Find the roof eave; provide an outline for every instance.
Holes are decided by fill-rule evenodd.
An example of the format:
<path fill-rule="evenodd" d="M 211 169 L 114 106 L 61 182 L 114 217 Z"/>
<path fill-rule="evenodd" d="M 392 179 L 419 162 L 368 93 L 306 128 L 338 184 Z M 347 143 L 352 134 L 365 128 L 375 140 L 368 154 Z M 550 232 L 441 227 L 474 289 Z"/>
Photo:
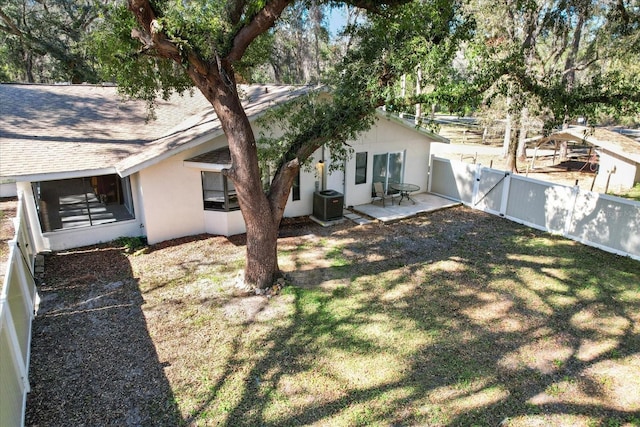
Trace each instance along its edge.
<path fill-rule="evenodd" d="M 381 109 L 377 109 L 376 112 L 381 118 L 385 118 L 398 124 L 406 128 L 414 131 L 430 138 L 434 142 L 439 142 L 443 143 L 450 144 L 450 140 L 440 135 L 434 133 L 430 131 L 419 126 L 409 124 L 406 120 L 399 117 L 394 114 L 388 112 Z"/>
<path fill-rule="evenodd" d="M 17 182 L 33 182 L 46 181 L 70 179 L 105 175 L 116 174 L 117 172 L 114 167 L 108 167 L 104 168 L 90 169 L 72 171 L 52 172 L 12 175 L 2 175 L 3 179 L 15 180 Z"/>
<path fill-rule="evenodd" d="M 130 166 L 121 167 L 121 163 L 125 162 L 126 159 L 115 166 L 115 168 L 120 176 L 124 177 L 131 175 L 151 166 L 155 165 L 181 152 L 198 146 L 224 134 L 223 129 L 216 129 L 216 130 L 209 132 L 197 137 L 190 141 L 178 147 L 165 151 L 161 154 Z"/>
<path fill-rule="evenodd" d="M 180 146 L 166 151 L 159 155 L 128 167 L 122 167 L 122 163 L 126 162 L 126 159 L 115 166 L 120 176 L 128 176 L 141 170 L 161 162 L 166 159 L 186 150 L 193 148 L 225 134 L 221 126 L 200 136 L 195 138 L 191 141 Z M 265 109 L 248 114 L 249 123 L 253 123 L 261 117 L 266 114 L 267 110 Z M 272 108 L 282 104 L 283 103 L 291 101 L 291 99 L 288 99 L 272 106 Z"/>

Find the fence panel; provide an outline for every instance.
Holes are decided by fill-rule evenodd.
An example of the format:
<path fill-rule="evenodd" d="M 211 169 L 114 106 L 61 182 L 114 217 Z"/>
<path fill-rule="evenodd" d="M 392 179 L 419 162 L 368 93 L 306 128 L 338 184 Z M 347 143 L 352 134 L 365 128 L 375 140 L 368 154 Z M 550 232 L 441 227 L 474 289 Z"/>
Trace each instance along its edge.
<path fill-rule="evenodd" d="M 432 173 L 429 187 L 431 192 L 459 201 L 473 208 L 504 216 L 513 221 L 556 234 L 608 251 L 640 260 L 640 203 L 616 197 L 581 190 L 577 187 L 569 187 L 510 174 L 505 172 L 432 156 Z"/>
<path fill-rule="evenodd" d="M 12 347 L 12 343 L 9 334 L 8 328 L 3 327 L 5 322 L 4 315 L 0 314 L 0 359 L 2 362 L 0 368 L 0 420 L 2 420 L 2 425 L 11 426 L 20 426 L 23 422 L 23 405 L 24 385 L 20 374 L 20 370 L 15 362 Z"/>
<path fill-rule="evenodd" d="M 481 167 L 479 175 L 477 189 L 477 194 L 474 199 L 474 208 L 496 214 L 502 213 L 502 198 L 505 187 L 509 175 L 502 171 Z"/>
<path fill-rule="evenodd" d="M 448 159 L 440 158 L 433 156 L 431 167 L 431 178 L 429 184 L 429 192 L 469 204 L 473 201 L 475 181 L 475 166 L 460 162 L 453 162 Z"/>
<path fill-rule="evenodd" d="M 29 391 L 28 372 L 30 353 L 31 327 L 37 295 L 34 276 L 35 264 L 35 253 L 32 236 L 27 224 L 25 207 L 23 197 L 19 194 L 17 216 L 14 221 L 15 229 L 14 239 L 9 242 L 9 255 L 4 278 L 0 292 L 0 370 L 0 419 L 2 426 L 23 426 L 26 400 L 26 395 Z"/>
<path fill-rule="evenodd" d="M 511 180 L 505 217 L 529 226 L 560 235 L 564 232 L 567 218 L 570 214 L 572 202 L 576 196 L 572 188 L 560 185 L 551 185 L 547 183 L 522 177 L 511 175 Z"/>
<path fill-rule="evenodd" d="M 640 203 L 628 201 L 623 199 L 585 191 L 580 191 L 577 195 L 575 203 L 575 209 L 568 225 L 567 236 L 583 243 L 606 249 L 619 254 L 630 254 L 640 260 Z"/>

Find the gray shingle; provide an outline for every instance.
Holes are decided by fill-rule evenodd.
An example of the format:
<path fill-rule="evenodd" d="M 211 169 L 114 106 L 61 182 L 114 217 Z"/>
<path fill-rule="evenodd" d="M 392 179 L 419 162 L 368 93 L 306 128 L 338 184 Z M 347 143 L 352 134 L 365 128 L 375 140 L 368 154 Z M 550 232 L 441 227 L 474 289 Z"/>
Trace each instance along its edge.
<path fill-rule="evenodd" d="M 147 107 L 144 101 L 121 99 L 115 86 L 73 85 L 44 85 L 0 84 L 0 176 L 16 178 L 37 175 L 53 175 L 74 172 L 109 169 L 127 174 L 134 172 L 145 165 L 198 143 L 203 135 L 210 135 L 222 132 L 219 122 L 211 106 L 198 90 L 192 94 L 174 95 L 167 101 L 160 100 L 155 110 L 155 119 L 150 119 Z M 310 87 L 272 86 L 255 85 L 241 87 L 247 113 L 250 117 L 258 115 L 268 108 L 309 91 Z"/>

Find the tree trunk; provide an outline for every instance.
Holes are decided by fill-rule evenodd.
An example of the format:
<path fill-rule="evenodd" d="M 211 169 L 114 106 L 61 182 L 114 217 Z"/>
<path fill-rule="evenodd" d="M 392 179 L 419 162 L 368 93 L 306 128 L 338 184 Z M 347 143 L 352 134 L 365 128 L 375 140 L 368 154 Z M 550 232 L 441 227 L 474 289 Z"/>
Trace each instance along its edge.
<path fill-rule="evenodd" d="M 212 62 L 204 59 L 194 51 L 181 49 L 164 33 L 155 27 L 156 13 L 149 0 L 128 0 L 128 7 L 142 27 L 132 29 L 132 36 L 160 56 L 181 64 L 188 75 L 212 106 L 226 135 L 231 156 L 231 168 L 222 172 L 233 182 L 246 227 L 247 239 L 247 253 L 244 279 L 246 284 L 258 288 L 269 287 L 280 273 L 277 258 L 277 246 L 278 230 L 294 176 L 300 168 L 296 158 L 281 166 L 276 173 L 268 196 L 263 191 L 256 140 L 248 118 L 238 95 L 233 63 L 241 58 L 252 41 L 270 28 L 291 0 L 270 0 L 253 20 L 236 34 L 233 48 L 227 56 Z"/>
<path fill-rule="evenodd" d="M 24 56 L 25 72 L 25 77 L 27 82 L 30 83 L 34 83 L 35 81 L 33 71 L 33 57 L 31 53 L 31 52 L 25 50 Z"/>
<path fill-rule="evenodd" d="M 235 80 L 230 85 L 202 80 L 198 86 L 213 106 L 227 136 L 233 167 L 224 172 L 234 183 L 242 215 L 246 225 L 246 265 L 244 279 L 246 285 L 257 288 L 265 288 L 271 285 L 280 274 L 277 258 L 277 243 L 279 226 L 289 194 L 290 186 L 283 190 L 283 186 L 288 182 L 285 178 L 282 185 L 278 185 L 267 196 L 262 189 L 256 142 L 254 134 L 235 88 Z"/>
<path fill-rule="evenodd" d="M 505 124 L 505 132 L 503 142 L 502 157 L 506 159 L 508 157 L 509 149 L 512 138 L 511 139 L 512 129 L 512 116 L 510 112 L 507 113 Z M 507 103 L 510 104 L 510 102 Z"/>
<path fill-rule="evenodd" d="M 517 167 L 517 151 L 519 130 L 516 126 L 516 129 L 509 143 L 508 148 L 506 159 L 505 170 L 509 171 L 513 173 L 518 172 Z"/>
<path fill-rule="evenodd" d="M 527 132 L 528 112 L 528 108 L 524 107 L 521 112 L 520 121 L 520 126 L 518 142 L 517 149 L 517 158 L 523 161 L 527 160 L 526 159 L 526 141 L 525 143 Z"/>
<path fill-rule="evenodd" d="M 581 43 L 582 31 L 588 11 L 588 5 L 587 8 L 579 8 L 578 17 L 574 30 L 571 47 L 565 62 L 563 81 L 566 92 L 570 92 L 574 89 L 576 74 L 576 61 Z M 566 161 L 568 158 L 568 142 L 562 140 L 560 150 L 559 157 L 561 161 Z M 568 128 L 570 119 L 571 118 L 565 115 L 563 126 L 563 129 Z"/>
<path fill-rule="evenodd" d="M 421 67 L 419 64 L 417 68 L 416 79 L 416 83 L 415 94 L 419 97 L 421 93 L 422 89 L 421 90 L 422 72 Z M 420 102 L 415 105 L 415 117 L 414 121 L 417 126 L 420 123 L 422 118 L 422 107 Z"/>

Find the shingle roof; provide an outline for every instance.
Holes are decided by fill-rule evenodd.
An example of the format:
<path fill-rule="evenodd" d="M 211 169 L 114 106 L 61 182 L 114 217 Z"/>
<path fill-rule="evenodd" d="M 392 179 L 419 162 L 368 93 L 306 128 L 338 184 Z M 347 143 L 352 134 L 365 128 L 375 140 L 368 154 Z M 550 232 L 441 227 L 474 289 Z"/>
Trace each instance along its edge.
<path fill-rule="evenodd" d="M 209 102 L 197 90 L 191 95 L 174 95 L 167 101 L 160 100 L 155 110 L 155 119 L 149 120 L 149 113 L 144 101 L 122 99 L 114 86 L 72 85 L 42 85 L 0 84 L 0 176 L 18 179 L 45 175 L 51 179 L 70 173 L 110 170 L 127 175 L 177 152 L 194 146 L 222 132 L 221 126 Z M 270 107 L 309 91 L 310 87 L 253 85 L 240 87 L 248 117 L 256 117 Z"/>
<path fill-rule="evenodd" d="M 198 155 L 193 157 L 186 160 L 187 162 L 200 163 L 223 164 L 231 164 L 231 156 L 230 151 L 228 146 L 227 146 Z"/>

